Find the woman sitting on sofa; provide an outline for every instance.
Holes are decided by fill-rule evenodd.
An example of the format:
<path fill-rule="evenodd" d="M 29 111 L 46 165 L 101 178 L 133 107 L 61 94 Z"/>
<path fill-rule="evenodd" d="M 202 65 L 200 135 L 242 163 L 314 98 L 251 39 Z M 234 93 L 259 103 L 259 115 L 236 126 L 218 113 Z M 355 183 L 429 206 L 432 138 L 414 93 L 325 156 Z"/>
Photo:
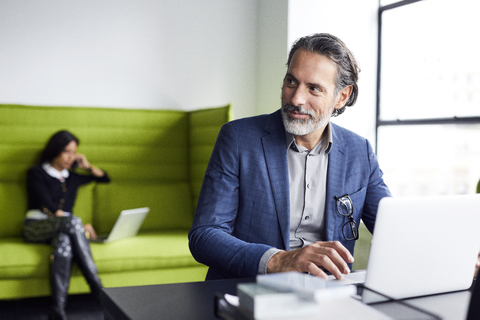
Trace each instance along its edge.
<path fill-rule="evenodd" d="M 53 253 L 51 257 L 51 278 L 52 300 L 50 319 L 66 319 L 65 309 L 71 269 L 73 258 L 87 280 L 93 294 L 99 299 L 102 286 L 100 279 L 97 274 L 97 269 L 92 257 L 86 234 L 95 239 L 96 235 L 92 226 L 88 224 L 83 225 L 81 219 L 72 214 L 78 187 L 93 181 L 100 182 L 109 182 L 109 178 L 105 172 L 89 163 L 85 156 L 76 152 L 80 141 L 68 131 L 59 131 L 51 137 L 41 154 L 38 164 L 30 168 L 27 175 L 28 209 L 24 223 L 23 234 L 25 241 L 35 243 L 45 243 L 53 245 Z M 84 170 L 90 174 L 82 175 L 72 171 L 77 167 Z"/>

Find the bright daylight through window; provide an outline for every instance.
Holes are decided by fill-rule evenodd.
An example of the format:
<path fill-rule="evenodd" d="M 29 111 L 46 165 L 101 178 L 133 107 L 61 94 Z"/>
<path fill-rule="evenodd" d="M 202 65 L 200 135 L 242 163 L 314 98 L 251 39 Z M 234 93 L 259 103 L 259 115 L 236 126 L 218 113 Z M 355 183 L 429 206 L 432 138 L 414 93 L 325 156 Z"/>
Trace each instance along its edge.
<path fill-rule="evenodd" d="M 413 196 L 475 193 L 480 174 L 480 43 L 478 36 L 480 21 L 477 17 L 480 7 L 480 2 L 473 0 L 426 0 L 422 1 L 401 1 L 405 5 L 397 6 L 393 4 L 381 8 L 381 17 L 379 46 L 380 50 L 379 99 L 377 126 L 377 153 L 388 184 L 394 196 Z"/>

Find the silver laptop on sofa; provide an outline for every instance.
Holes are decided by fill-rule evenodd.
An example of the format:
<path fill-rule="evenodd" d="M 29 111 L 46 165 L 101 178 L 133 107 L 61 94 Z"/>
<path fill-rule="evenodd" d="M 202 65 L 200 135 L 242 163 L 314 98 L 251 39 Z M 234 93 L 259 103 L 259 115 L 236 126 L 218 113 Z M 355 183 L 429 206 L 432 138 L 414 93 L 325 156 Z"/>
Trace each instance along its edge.
<path fill-rule="evenodd" d="M 136 236 L 144 221 L 147 215 L 150 210 L 147 206 L 143 208 L 139 208 L 126 210 L 122 210 L 110 233 L 106 235 L 99 235 L 96 240 L 90 240 L 93 242 L 105 243 Z"/>

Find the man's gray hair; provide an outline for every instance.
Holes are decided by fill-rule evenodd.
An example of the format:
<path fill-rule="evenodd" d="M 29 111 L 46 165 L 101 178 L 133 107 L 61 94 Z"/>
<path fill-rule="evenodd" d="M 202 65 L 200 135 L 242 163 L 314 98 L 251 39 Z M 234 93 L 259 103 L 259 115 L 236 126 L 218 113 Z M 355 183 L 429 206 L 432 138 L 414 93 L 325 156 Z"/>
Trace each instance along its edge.
<path fill-rule="evenodd" d="M 303 37 L 297 40 L 293 45 L 288 56 L 287 67 L 289 67 L 293 56 L 296 51 L 300 49 L 319 54 L 329 57 L 337 66 L 335 96 L 344 88 L 348 86 L 352 86 L 352 92 L 345 105 L 340 109 L 334 109 L 332 116 L 337 116 L 341 114 L 345 111 L 346 106 L 353 106 L 357 100 L 358 94 L 358 87 L 357 82 L 360 69 L 354 55 L 340 39 L 332 35 L 325 33 L 320 33 Z"/>

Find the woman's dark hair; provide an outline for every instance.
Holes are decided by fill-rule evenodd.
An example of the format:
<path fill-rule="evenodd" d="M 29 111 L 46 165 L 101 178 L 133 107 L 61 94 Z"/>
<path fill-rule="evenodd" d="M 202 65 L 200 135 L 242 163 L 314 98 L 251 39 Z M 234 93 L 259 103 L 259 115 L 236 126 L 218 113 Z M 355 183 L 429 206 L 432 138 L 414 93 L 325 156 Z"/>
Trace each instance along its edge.
<path fill-rule="evenodd" d="M 303 37 L 297 40 L 293 45 L 288 56 L 287 67 L 289 67 L 294 53 L 299 49 L 301 49 L 329 57 L 337 66 L 335 96 L 344 88 L 348 86 L 352 86 L 352 92 L 344 107 L 340 109 L 335 109 L 332 116 L 337 116 L 345 111 L 345 107 L 354 105 L 358 95 L 358 87 L 357 82 L 360 69 L 354 55 L 340 39 L 330 34 L 324 33 L 321 33 Z"/>
<path fill-rule="evenodd" d="M 63 130 L 58 132 L 51 136 L 45 147 L 41 153 L 39 159 L 39 164 L 42 164 L 46 162 L 51 162 L 55 158 L 60 155 L 60 154 L 70 142 L 75 141 L 78 146 L 79 144 L 79 139 L 69 132 L 70 131 Z"/>

